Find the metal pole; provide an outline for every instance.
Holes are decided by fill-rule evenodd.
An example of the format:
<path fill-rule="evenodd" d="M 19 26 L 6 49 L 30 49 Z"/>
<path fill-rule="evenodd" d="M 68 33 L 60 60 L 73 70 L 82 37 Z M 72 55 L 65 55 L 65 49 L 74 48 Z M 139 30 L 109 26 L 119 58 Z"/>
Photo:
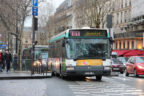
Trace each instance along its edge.
<path fill-rule="evenodd" d="M 33 64 L 34 60 L 35 48 L 35 35 L 34 22 L 34 17 L 33 15 L 32 22 L 32 33 L 33 31 L 32 37 L 33 35 L 32 42 L 32 58 L 31 71 L 31 76 L 33 73 Z"/>
<path fill-rule="evenodd" d="M 9 49 L 9 31 L 8 33 L 8 51 Z"/>
<path fill-rule="evenodd" d="M 16 7 L 16 36 L 15 34 L 16 38 L 16 42 L 15 40 L 16 43 L 15 48 L 16 55 L 17 54 L 18 48 L 18 7 Z"/>

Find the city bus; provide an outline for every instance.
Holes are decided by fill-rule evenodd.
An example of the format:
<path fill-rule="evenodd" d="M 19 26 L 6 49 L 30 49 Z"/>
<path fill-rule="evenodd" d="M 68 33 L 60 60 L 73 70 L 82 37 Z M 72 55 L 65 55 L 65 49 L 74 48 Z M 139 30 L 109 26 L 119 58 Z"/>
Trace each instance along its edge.
<path fill-rule="evenodd" d="M 57 74 L 61 76 L 62 77 L 83 76 L 85 77 L 88 76 L 96 76 L 97 81 L 98 80 L 101 80 L 103 75 L 110 75 L 111 71 L 111 44 L 112 40 L 110 37 L 110 35 L 107 30 L 103 29 L 91 29 L 86 28 L 88 29 L 69 29 L 51 38 L 49 42 L 49 54 L 48 67 L 52 72 L 52 74 Z"/>
<path fill-rule="evenodd" d="M 32 48 L 26 48 L 23 50 L 22 59 L 23 70 L 31 70 L 32 58 L 32 54 L 33 56 L 32 52 Z M 48 54 L 48 45 L 35 45 L 35 50 L 34 57 L 34 61 L 38 60 L 40 58 L 38 58 L 40 54 L 45 54 L 43 53 Z"/>

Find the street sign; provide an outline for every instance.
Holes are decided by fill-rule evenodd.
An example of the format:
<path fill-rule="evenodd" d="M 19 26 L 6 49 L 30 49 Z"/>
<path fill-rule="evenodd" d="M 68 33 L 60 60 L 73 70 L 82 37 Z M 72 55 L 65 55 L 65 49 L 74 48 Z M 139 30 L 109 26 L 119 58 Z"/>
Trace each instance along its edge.
<path fill-rule="evenodd" d="M 4 44 L 0 45 L 0 46 L 7 47 L 9 45 L 5 44 Z"/>
<path fill-rule="evenodd" d="M 38 16 L 38 13 L 33 12 L 32 15 L 34 16 Z"/>
<path fill-rule="evenodd" d="M 34 7 L 33 5 L 32 10 L 32 15 L 34 16 L 38 16 L 38 7 Z"/>
<path fill-rule="evenodd" d="M 37 7 L 38 5 L 38 0 L 33 0 L 33 6 Z"/>
<path fill-rule="evenodd" d="M 32 11 L 34 12 L 38 12 L 38 7 L 32 7 Z"/>
<path fill-rule="evenodd" d="M 7 47 L 5 46 L 0 46 L 0 49 L 5 49 Z"/>

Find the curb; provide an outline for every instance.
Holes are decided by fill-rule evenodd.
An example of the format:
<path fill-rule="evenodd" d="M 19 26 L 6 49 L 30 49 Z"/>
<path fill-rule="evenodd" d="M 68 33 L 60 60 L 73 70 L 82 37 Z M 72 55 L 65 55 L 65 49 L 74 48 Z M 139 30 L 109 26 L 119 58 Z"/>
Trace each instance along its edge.
<path fill-rule="evenodd" d="M 51 78 L 51 76 L 11 76 L 7 77 L 0 77 L 0 80 L 8 80 L 21 79 L 40 79 Z"/>

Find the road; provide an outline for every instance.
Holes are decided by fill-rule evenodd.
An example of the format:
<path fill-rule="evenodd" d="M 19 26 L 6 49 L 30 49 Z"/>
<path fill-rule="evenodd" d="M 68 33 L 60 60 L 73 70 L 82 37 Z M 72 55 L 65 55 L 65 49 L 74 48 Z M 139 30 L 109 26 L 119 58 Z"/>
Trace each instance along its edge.
<path fill-rule="evenodd" d="M 22 80 L 1 80 L 0 83 L 0 96 L 144 96 L 144 77 L 141 77 L 137 78 L 132 76 L 128 77 L 126 77 L 123 75 L 120 75 L 118 76 L 103 77 L 102 80 L 103 81 L 97 81 L 96 82 L 95 77 L 82 79 L 64 80 L 58 77 L 54 77 L 46 79 L 36 79 L 28 80 L 30 79 Z"/>

